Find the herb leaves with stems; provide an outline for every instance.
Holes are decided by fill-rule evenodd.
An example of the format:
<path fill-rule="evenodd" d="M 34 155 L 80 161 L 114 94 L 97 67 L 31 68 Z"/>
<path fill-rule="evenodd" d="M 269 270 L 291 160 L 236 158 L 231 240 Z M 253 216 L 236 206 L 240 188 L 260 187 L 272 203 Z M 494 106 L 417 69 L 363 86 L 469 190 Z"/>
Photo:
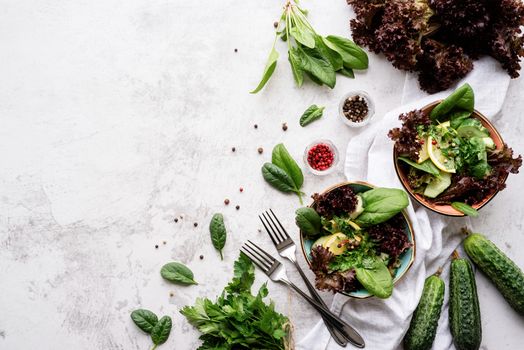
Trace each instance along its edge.
<path fill-rule="evenodd" d="M 333 89 L 336 83 L 336 72 L 353 79 L 354 75 L 353 69 L 368 69 L 368 58 L 366 53 L 357 45 L 349 39 L 331 35 L 326 37 L 319 35 L 311 25 L 306 17 L 307 12 L 298 5 L 298 0 L 286 0 L 283 12 L 278 23 L 273 44 L 261 79 L 258 85 L 251 93 L 257 93 L 265 86 L 275 70 L 279 55 L 276 49 L 276 43 L 278 37 L 287 42 L 288 50 L 288 58 L 296 85 L 300 88 L 304 81 L 304 76 L 308 76 L 312 81 L 320 85 L 326 85 Z"/>

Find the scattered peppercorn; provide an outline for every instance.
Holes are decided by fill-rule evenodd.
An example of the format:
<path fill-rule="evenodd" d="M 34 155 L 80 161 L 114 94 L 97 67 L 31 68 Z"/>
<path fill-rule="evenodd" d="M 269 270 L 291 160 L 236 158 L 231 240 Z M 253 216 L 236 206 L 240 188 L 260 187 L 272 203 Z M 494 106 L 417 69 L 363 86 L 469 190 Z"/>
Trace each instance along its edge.
<path fill-rule="evenodd" d="M 331 167 L 334 161 L 334 153 L 329 145 L 323 143 L 319 143 L 311 147 L 308 152 L 307 160 L 310 166 L 314 169 L 319 171 L 323 171 Z"/>
<path fill-rule="evenodd" d="M 283 131 L 287 131 L 288 128 L 287 123 L 284 122 L 282 125 L 282 127 Z"/>
<path fill-rule="evenodd" d="M 234 52 L 238 52 L 238 49 L 236 48 L 235 47 Z"/>
<path fill-rule="evenodd" d="M 277 28 L 278 27 L 278 23 L 280 22 L 276 21 L 273 23 L 274 28 Z"/>
<path fill-rule="evenodd" d="M 369 110 L 368 104 L 365 98 L 359 95 L 355 95 L 347 98 L 344 103 L 343 108 L 343 113 L 346 118 L 351 121 L 358 123 L 363 121 L 367 117 Z"/>
<path fill-rule="evenodd" d="M 239 210 L 240 208 L 240 206 L 238 205 L 236 205 L 236 210 Z"/>
<path fill-rule="evenodd" d="M 235 146 L 234 148 L 233 146 L 231 150 L 233 151 L 231 152 L 233 152 L 237 151 L 236 150 Z"/>
<path fill-rule="evenodd" d="M 254 124 L 254 128 L 257 129 L 258 127 L 258 125 L 256 124 Z"/>
<path fill-rule="evenodd" d="M 201 260 L 205 259 L 204 258 L 203 254 L 202 256 L 201 254 L 199 258 L 201 259 L 199 260 Z"/>
<path fill-rule="evenodd" d="M 170 297 L 173 297 L 175 295 L 173 294 L 175 293 L 171 292 L 169 293 Z"/>
<path fill-rule="evenodd" d="M 432 140 L 432 145 L 436 145 L 437 143 L 437 141 L 436 140 Z"/>
<path fill-rule="evenodd" d="M 224 202 L 225 205 L 227 205 L 231 202 L 230 201 L 229 199 L 225 199 Z"/>
<path fill-rule="evenodd" d="M 241 193 L 242 193 L 244 189 L 242 188 L 244 187 L 240 187 L 239 190 Z"/>
<path fill-rule="evenodd" d="M 263 148 L 261 147 L 258 148 L 258 153 L 261 154 L 263 153 Z"/>
<path fill-rule="evenodd" d="M 165 241 L 163 241 L 163 243 L 165 246 L 167 242 Z"/>
<path fill-rule="evenodd" d="M 155 245 L 155 248 L 158 249 L 160 247 L 157 245 Z"/>
<path fill-rule="evenodd" d="M 194 224 L 194 227 L 197 227 L 198 225 L 198 223 L 196 221 Z"/>
<path fill-rule="evenodd" d="M 177 223 L 178 222 L 178 218 L 174 218 L 174 222 Z"/>

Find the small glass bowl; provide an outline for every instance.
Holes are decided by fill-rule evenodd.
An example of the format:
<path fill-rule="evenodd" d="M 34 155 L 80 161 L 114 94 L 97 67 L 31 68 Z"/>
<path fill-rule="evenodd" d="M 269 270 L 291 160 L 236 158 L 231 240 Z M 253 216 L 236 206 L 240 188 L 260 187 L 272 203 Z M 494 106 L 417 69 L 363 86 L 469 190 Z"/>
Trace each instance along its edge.
<path fill-rule="evenodd" d="M 320 139 L 322 140 L 317 140 L 309 144 L 306 148 L 304 153 L 303 160 L 308 170 L 315 175 L 324 176 L 322 175 L 327 175 L 333 172 L 337 166 L 339 161 L 339 154 L 338 150 L 334 144 L 330 140 Z M 325 170 L 316 170 L 309 164 L 308 159 L 308 153 L 312 147 L 317 145 L 322 144 L 326 145 L 330 148 L 333 153 L 333 162 L 331 166 Z"/>
<path fill-rule="evenodd" d="M 374 104 L 370 96 L 364 91 L 353 91 L 344 95 L 339 104 L 339 117 L 344 123 L 350 127 L 358 128 L 366 125 L 370 122 L 373 117 L 375 113 Z M 360 96 L 364 98 L 367 103 L 368 107 L 368 113 L 366 117 L 360 122 L 354 122 L 350 120 L 344 115 L 343 110 L 344 104 L 347 99 L 354 96 Z"/>

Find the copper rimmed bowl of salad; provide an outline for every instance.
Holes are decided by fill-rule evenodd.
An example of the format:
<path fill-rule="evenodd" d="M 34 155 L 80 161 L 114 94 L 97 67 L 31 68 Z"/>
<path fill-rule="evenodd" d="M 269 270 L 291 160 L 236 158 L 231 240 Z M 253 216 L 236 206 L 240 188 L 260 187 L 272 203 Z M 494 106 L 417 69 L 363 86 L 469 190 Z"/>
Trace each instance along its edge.
<path fill-rule="evenodd" d="M 390 130 L 389 137 L 395 142 L 393 152 L 395 169 L 401 182 L 410 195 L 423 206 L 437 213 L 450 216 L 478 216 L 478 210 L 488 203 L 497 193 L 505 188 L 506 179 L 510 173 L 517 174 L 522 163 L 522 156 L 514 156 L 513 150 L 505 144 L 500 134 L 487 118 L 474 108 L 474 93 L 470 85 L 464 84 L 444 100 L 431 103 L 421 109 L 402 114 L 398 118 L 403 122 L 401 127 Z"/>
<path fill-rule="evenodd" d="M 408 195 L 402 189 L 379 188 L 364 182 L 346 182 L 333 186 L 322 193 L 313 195 L 314 202 L 308 207 L 296 210 L 296 223 L 300 230 L 301 245 L 304 256 L 315 276 L 315 287 L 320 290 L 338 292 L 354 298 L 367 298 L 373 296 L 388 298 L 393 292 L 394 285 L 408 272 L 415 258 L 415 239 L 412 227 L 405 208 L 409 205 Z"/>

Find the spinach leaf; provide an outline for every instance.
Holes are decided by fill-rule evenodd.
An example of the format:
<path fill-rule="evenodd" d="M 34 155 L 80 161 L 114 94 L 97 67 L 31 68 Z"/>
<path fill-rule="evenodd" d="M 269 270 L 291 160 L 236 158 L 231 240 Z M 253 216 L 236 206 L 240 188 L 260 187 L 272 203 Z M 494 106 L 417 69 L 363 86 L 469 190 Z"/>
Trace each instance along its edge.
<path fill-rule="evenodd" d="M 288 59 L 290 63 L 292 70 L 293 76 L 297 86 L 300 87 L 302 86 L 304 77 L 304 73 L 301 67 L 301 60 L 299 55 L 296 49 L 292 48 L 290 48 L 288 54 Z"/>
<path fill-rule="evenodd" d="M 303 70 L 308 72 L 317 79 L 324 84 L 330 87 L 330 88 L 334 88 L 336 81 L 336 77 L 334 68 L 331 64 L 328 58 L 324 57 L 317 49 L 312 49 L 305 47 L 298 47 L 298 52 L 301 59 L 301 66 Z"/>
<path fill-rule="evenodd" d="M 362 193 L 361 194 L 364 204 L 364 210 L 354 221 L 360 226 L 366 227 L 385 222 L 408 206 L 409 202 L 407 194 L 403 190 L 386 188 L 375 188 Z"/>
<path fill-rule="evenodd" d="M 182 264 L 177 262 L 172 262 L 166 264 L 162 267 L 160 272 L 162 277 L 166 280 L 175 283 L 185 285 L 198 284 L 194 279 L 193 272 L 189 268 Z"/>
<path fill-rule="evenodd" d="M 463 110 L 467 112 L 472 112 L 474 108 L 474 94 L 473 90 L 470 85 L 467 83 L 456 89 L 453 93 L 441 102 L 431 111 L 430 115 L 432 119 L 435 119 L 443 117 L 448 113 L 454 110 Z"/>
<path fill-rule="evenodd" d="M 150 311 L 145 309 L 136 309 L 131 314 L 131 318 L 137 327 L 146 333 L 150 334 L 153 328 L 157 324 L 158 320 L 157 315 Z"/>
<path fill-rule="evenodd" d="M 351 40 L 342 37 L 330 35 L 325 38 L 324 42 L 328 47 L 337 52 L 341 55 L 343 62 L 344 67 L 351 69 L 368 69 L 368 57 L 364 50 L 363 50 Z"/>
<path fill-rule="evenodd" d="M 172 319 L 168 316 L 163 316 L 156 324 L 151 331 L 151 336 L 152 340 L 155 345 L 152 350 L 156 348 L 157 346 L 166 342 L 170 334 L 172 326 Z"/>
<path fill-rule="evenodd" d="M 279 55 L 274 46 L 273 46 L 265 66 L 262 78 L 258 86 L 252 91 L 250 93 L 254 94 L 259 92 L 265 85 L 272 75 L 276 67 L 278 58 L 279 58 Z"/>
<path fill-rule="evenodd" d="M 471 116 L 471 112 L 465 111 L 455 111 L 450 114 L 450 125 L 453 129 L 457 129 L 461 124 L 461 123 L 467 119 Z"/>
<path fill-rule="evenodd" d="M 339 73 L 347 77 L 351 78 L 355 78 L 355 76 L 353 70 L 349 68 L 345 68 L 345 67 L 337 71 Z"/>
<path fill-rule="evenodd" d="M 291 27 L 289 31 L 290 35 L 295 38 L 296 41 L 307 47 L 311 48 L 315 48 L 316 44 L 315 35 L 309 28 L 300 22 L 297 22 L 296 25 Z"/>
<path fill-rule="evenodd" d="M 327 58 L 331 64 L 334 70 L 337 71 L 343 68 L 343 60 L 340 54 L 335 50 L 331 48 L 327 45 L 322 37 L 316 34 L 315 41 L 315 48 L 322 56 Z"/>
<path fill-rule="evenodd" d="M 318 119 L 322 117 L 325 107 L 320 107 L 314 104 L 313 104 L 303 113 L 300 119 L 299 124 L 303 127 Z"/>
<path fill-rule="evenodd" d="M 390 297 L 393 291 L 393 282 L 391 274 L 383 260 L 376 256 L 372 257 L 368 256 L 362 260 L 362 265 L 355 268 L 357 280 L 372 294 L 380 298 L 386 298 Z"/>
<path fill-rule="evenodd" d="M 262 174 L 265 180 L 271 185 L 280 191 L 285 192 L 296 192 L 295 184 L 290 176 L 282 169 L 275 165 L 271 163 L 265 163 L 262 168 Z"/>
<path fill-rule="evenodd" d="M 433 163 L 430 159 L 428 159 L 420 164 L 409 159 L 401 156 L 397 158 L 402 161 L 415 168 L 435 176 L 439 176 L 440 173 L 439 170 Z"/>
<path fill-rule="evenodd" d="M 305 208 L 300 208 L 296 210 L 295 222 L 302 232 L 310 239 L 318 235 L 321 231 L 322 226 L 321 222 L 321 218 L 317 212 L 313 209 L 308 207 L 303 207 Z"/>
<path fill-rule="evenodd" d="M 478 217 L 479 215 L 478 211 L 474 208 L 465 203 L 459 202 L 452 202 L 451 205 L 453 208 L 464 214 L 468 216 L 474 217 Z"/>
<path fill-rule="evenodd" d="M 300 168 L 282 143 L 275 146 L 272 152 L 272 163 L 286 172 L 292 179 L 296 190 L 300 189 L 303 183 L 304 179 L 303 174 Z"/>
<path fill-rule="evenodd" d="M 222 250 L 224 247 L 226 242 L 227 234 L 224 222 L 223 215 L 219 213 L 213 215 L 210 223 L 209 228 L 213 245 L 220 253 L 221 260 L 223 260 L 223 255 Z"/>

